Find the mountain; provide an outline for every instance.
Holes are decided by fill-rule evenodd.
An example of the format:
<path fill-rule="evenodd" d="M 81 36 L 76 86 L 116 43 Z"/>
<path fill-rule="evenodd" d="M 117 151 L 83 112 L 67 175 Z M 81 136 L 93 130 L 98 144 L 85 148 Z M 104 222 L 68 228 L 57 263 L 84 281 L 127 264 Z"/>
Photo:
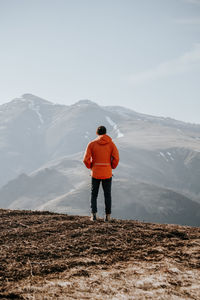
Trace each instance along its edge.
<path fill-rule="evenodd" d="M 37 168 L 46 161 L 48 160 L 47 154 L 48 152 L 46 146 L 46 133 L 57 115 L 62 112 L 65 107 L 58 105 L 54 105 L 48 101 L 29 94 L 25 94 L 21 98 L 17 98 L 6 104 L 0 106 L 0 134 L 1 138 L 0 143 L 0 162 L 1 166 L 0 185 L 7 183 L 7 181 L 14 178 L 18 175 L 24 172 L 31 172 Z"/>
<path fill-rule="evenodd" d="M 200 237 L 200 228 L 165 224 L 146 223 L 130 220 L 114 220 L 108 223 L 99 218 L 96 222 L 90 221 L 89 217 L 50 213 L 51 212 L 31 211 L 0 210 L 0 240 L 1 244 L 0 267 L 0 299 L 7 299 L 67 299 L 136 299 L 140 300 L 147 299 L 199 299 L 200 295 L 199 285 L 200 279 L 199 243 Z"/>
<path fill-rule="evenodd" d="M 55 104 L 30 94 L 26 94 L 0 107 L 0 129 L 1 133 L 0 150 L 1 154 L 0 159 L 2 170 L 0 178 L 0 206 L 5 208 L 32 209 L 46 209 L 61 212 L 66 212 L 85 215 L 89 213 L 90 182 L 89 171 L 84 168 L 82 161 L 84 151 L 89 141 L 95 138 L 95 133 L 97 126 L 102 125 L 106 126 L 109 134 L 113 139 L 120 151 L 120 165 L 114 172 L 113 183 L 113 210 L 114 216 L 122 218 L 135 218 L 141 220 L 184 224 L 200 226 L 200 187 L 199 183 L 200 171 L 200 125 L 187 123 L 171 119 L 146 115 L 118 106 L 101 106 L 89 100 L 82 100 L 68 106 Z M 103 212 L 103 196 L 100 192 L 99 205 L 101 216 Z"/>

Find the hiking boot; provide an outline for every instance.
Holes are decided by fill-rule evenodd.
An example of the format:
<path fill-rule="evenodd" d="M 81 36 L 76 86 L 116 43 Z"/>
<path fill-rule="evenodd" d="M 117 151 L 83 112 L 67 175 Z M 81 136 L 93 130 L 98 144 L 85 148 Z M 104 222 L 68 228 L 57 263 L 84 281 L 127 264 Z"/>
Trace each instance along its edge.
<path fill-rule="evenodd" d="M 91 216 L 90 220 L 92 221 L 96 221 L 97 220 L 96 215 L 96 213 L 92 213 Z"/>
<path fill-rule="evenodd" d="M 111 220 L 111 214 L 106 214 L 105 221 L 106 222 L 110 222 Z"/>

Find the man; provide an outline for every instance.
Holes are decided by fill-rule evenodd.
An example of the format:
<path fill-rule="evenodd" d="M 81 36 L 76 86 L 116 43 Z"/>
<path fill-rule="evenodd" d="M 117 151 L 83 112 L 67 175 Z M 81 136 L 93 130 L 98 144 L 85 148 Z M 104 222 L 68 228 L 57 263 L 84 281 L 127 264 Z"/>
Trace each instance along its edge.
<path fill-rule="evenodd" d="M 92 213 L 91 220 L 96 221 L 97 205 L 97 200 L 100 183 L 101 181 L 103 187 L 105 202 L 105 210 L 106 216 L 105 221 L 110 221 L 111 211 L 111 193 L 112 173 L 112 169 L 115 169 L 117 167 L 119 160 L 119 154 L 117 148 L 110 137 L 106 133 L 106 128 L 103 126 L 98 126 L 96 133 L 98 136 L 97 138 L 88 144 L 84 157 L 83 161 L 87 168 L 91 170 L 92 179 L 91 186 L 91 211 Z"/>

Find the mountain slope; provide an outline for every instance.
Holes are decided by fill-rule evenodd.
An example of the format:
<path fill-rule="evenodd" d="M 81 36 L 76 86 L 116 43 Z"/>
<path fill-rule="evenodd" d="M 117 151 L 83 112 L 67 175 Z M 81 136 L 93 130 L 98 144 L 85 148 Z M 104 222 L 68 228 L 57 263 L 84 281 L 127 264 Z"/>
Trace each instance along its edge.
<path fill-rule="evenodd" d="M 85 215 L 89 213 L 89 199 L 90 177 L 82 162 L 83 153 L 89 141 L 95 138 L 96 127 L 101 124 L 106 126 L 109 134 L 113 139 L 119 149 L 120 155 L 120 162 L 118 168 L 114 171 L 113 190 L 113 212 L 116 217 L 127 218 L 129 215 L 141 220 L 176 223 L 192 225 L 199 225 L 200 187 L 199 183 L 200 171 L 200 125 L 190 124 L 171 119 L 146 115 L 121 107 L 103 107 L 89 100 L 82 100 L 70 106 L 57 105 L 33 95 L 25 94 L 20 98 L 15 99 L 7 104 L 0 106 L 0 161 L 1 165 L 0 182 L 0 206 L 5 208 L 22 209 L 44 209 Z M 101 216 L 103 210 L 102 193 L 99 200 Z M 81 197 L 81 201 L 79 202 L 77 195 Z"/>
<path fill-rule="evenodd" d="M 162 299 L 199 299 L 200 295 L 199 283 L 200 279 L 199 262 L 200 240 L 200 229 L 195 227 L 154 224 L 131 221 L 114 220 L 110 223 L 105 223 L 101 218 L 96 222 L 90 221 L 88 217 L 72 216 L 61 214 L 55 214 L 47 212 L 19 211 L 0 210 L 0 224 L 1 228 L 0 235 L 1 246 L 0 267 L 0 298 L 7 299 L 31 299 L 34 295 L 34 299 L 121 299 Z"/>
<path fill-rule="evenodd" d="M 90 180 L 89 173 L 83 166 L 80 155 L 63 158 L 62 160 L 56 160 L 33 173 L 29 176 L 24 174 L 20 175 L 17 179 L 11 181 L 0 190 L 1 208 L 19 209 L 49 210 L 56 212 L 64 212 L 74 214 L 86 215 L 90 214 Z M 141 178 L 136 179 L 130 172 L 125 176 L 126 169 L 120 168 L 120 176 L 117 175 L 113 177 L 112 206 L 113 206 L 112 213 L 114 217 L 126 219 L 135 219 L 155 222 L 181 224 L 185 225 L 200 226 L 200 204 L 181 194 L 172 190 L 150 183 L 150 180 L 142 183 Z M 102 216 L 104 211 L 104 198 L 102 190 L 100 190 L 98 201 L 98 207 L 99 215 Z"/>

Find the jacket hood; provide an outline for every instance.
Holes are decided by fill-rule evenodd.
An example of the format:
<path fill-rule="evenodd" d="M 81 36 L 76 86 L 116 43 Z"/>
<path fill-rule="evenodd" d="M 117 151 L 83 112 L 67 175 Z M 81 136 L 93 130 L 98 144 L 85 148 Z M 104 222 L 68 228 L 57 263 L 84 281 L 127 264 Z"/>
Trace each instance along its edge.
<path fill-rule="evenodd" d="M 98 143 L 102 145 L 105 144 L 110 143 L 112 140 L 110 136 L 109 138 L 109 136 L 105 134 L 106 135 L 99 135 L 96 140 L 97 140 Z"/>

